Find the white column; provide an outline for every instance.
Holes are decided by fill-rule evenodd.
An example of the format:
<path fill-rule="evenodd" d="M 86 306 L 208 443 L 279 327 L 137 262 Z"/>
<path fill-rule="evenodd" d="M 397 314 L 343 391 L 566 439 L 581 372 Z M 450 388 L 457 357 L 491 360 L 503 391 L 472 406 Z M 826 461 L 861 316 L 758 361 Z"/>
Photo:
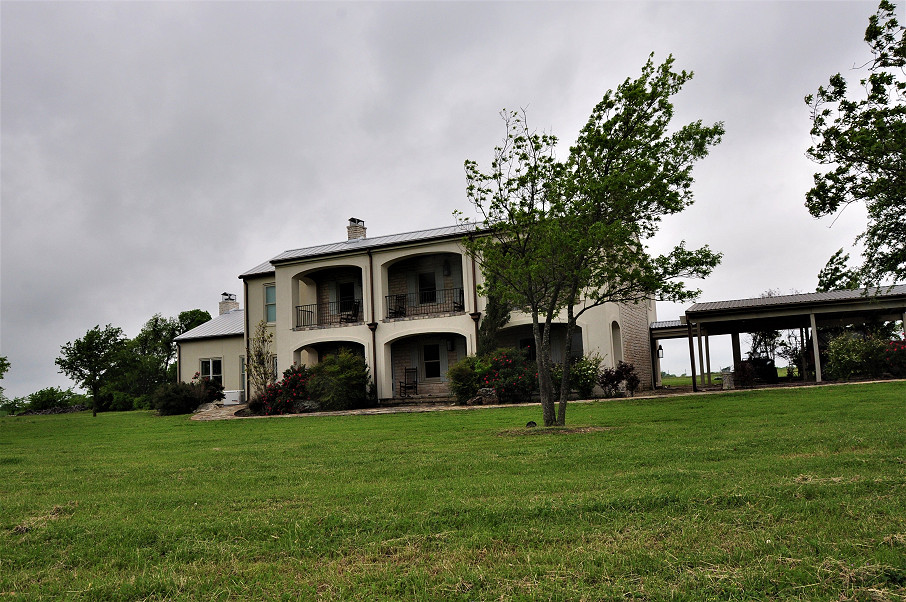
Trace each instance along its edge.
<path fill-rule="evenodd" d="M 810 322 L 812 333 L 812 343 L 815 367 L 816 378 L 816 382 L 822 382 L 822 376 L 820 362 L 820 358 L 818 342 L 818 334 L 815 317 L 814 313 L 810 313 Z"/>

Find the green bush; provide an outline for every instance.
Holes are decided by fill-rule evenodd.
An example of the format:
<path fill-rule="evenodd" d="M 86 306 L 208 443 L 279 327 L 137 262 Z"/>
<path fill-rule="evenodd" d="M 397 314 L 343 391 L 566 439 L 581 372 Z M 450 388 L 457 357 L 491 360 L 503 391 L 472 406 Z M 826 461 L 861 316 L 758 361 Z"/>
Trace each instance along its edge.
<path fill-rule="evenodd" d="M 513 348 L 502 348 L 494 351 L 480 359 L 477 365 L 479 388 L 493 388 L 500 403 L 517 403 L 529 401 L 532 393 L 536 389 L 537 375 L 534 363 L 527 360 L 525 353 Z"/>
<path fill-rule="evenodd" d="M 308 395 L 324 410 L 344 410 L 365 407 L 369 402 L 369 391 L 373 390 L 369 386 L 371 380 L 369 369 L 363 357 L 354 353 L 350 349 L 343 348 L 335 355 L 327 356 L 319 363 L 309 369 L 310 376 L 307 382 Z"/>
<path fill-rule="evenodd" d="M 203 379 L 195 379 L 190 383 L 179 382 L 175 383 L 167 383 L 159 386 L 152 396 L 154 406 L 160 415 L 174 415 L 192 413 L 201 405 L 205 403 L 213 403 L 224 399 L 223 386 L 204 377 Z"/>
<path fill-rule="evenodd" d="M 570 371 L 569 388 L 577 393 L 580 399 L 588 399 L 592 398 L 595 386 L 598 382 L 601 370 L 600 365 L 604 358 L 596 354 L 573 359 Z M 563 368 L 561 364 L 554 364 L 551 371 L 552 379 L 555 390 L 559 391 Z"/>
<path fill-rule="evenodd" d="M 310 370 L 304 365 L 299 366 L 295 365 L 283 372 L 283 380 L 267 386 L 264 392 L 256 396 L 250 404 L 250 410 L 255 413 L 266 415 L 277 415 L 302 412 L 307 410 L 316 409 L 317 404 L 311 400 L 308 391 L 308 381 L 310 377 Z"/>
<path fill-rule="evenodd" d="M 464 403 L 476 396 L 479 388 L 479 370 L 481 363 L 478 357 L 474 356 L 468 356 L 453 364 L 449 369 L 447 375 L 451 392 L 456 398 L 459 403 Z"/>
<path fill-rule="evenodd" d="M 28 401 L 26 409 L 37 412 L 60 407 L 69 407 L 83 402 L 84 396 L 78 395 L 70 389 L 63 390 L 58 387 L 48 387 L 35 392 L 28 396 Z"/>
<path fill-rule="evenodd" d="M 861 377 L 877 377 L 883 375 L 888 369 L 888 351 L 891 341 L 872 335 L 863 336 L 852 332 L 845 332 L 830 341 L 827 350 L 828 359 L 826 370 L 830 379 L 847 379 Z"/>
<path fill-rule="evenodd" d="M 604 391 L 605 397 L 616 397 L 623 388 L 633 396 L 641 381 L 636 373 L 633 364 L 620 361 L 615 368 L 604 368 L 601 372 L 598 381 L 598 383 Z"/>

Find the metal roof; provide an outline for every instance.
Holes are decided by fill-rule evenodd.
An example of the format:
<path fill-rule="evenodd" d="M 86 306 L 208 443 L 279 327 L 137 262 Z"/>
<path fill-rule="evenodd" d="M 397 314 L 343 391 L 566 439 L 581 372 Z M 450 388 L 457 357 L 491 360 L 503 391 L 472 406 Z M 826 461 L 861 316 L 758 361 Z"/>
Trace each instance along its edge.
<path fill-rule="evenodd" d="M 197 339 L 244 335 L 244 310 L 240 309 L 234 309 L 186 332 L 176 337 L 175 340 L 179 342 Z"/>
<path fill-rule="evenodd" d="M 285 251 L 272 259 L 270 264 L 317 256 L 352 252 L 384 246 L 464 235 L 476 229 L 476 225 L 468 223 L 431 229 L 414 231 L 372 238 L 359 238 L 333 243 Z"/>
<path fill-rule="evenodd" d="M 657 329 L 674 328 L 684 326 L 681 320 L 670 320 L 668 321 L 659 321 L 651 323 L 650 326 L 651 329 Z"/>
<path fill-rule="evenodd" d="M 247 277 L 271 274 L 275 272 L 274 268 L 270 261 L 265 262 L 260 264 L 241 274 L 238 278 L 243 278 Z"/>
<path fill-rule="evenodd" d="M 891 287 L 881 287 L 869 289 L 843 290 L 768 297 L 697 303 L 686 310 L 686 314 L 717 311 L 728 311 L 751 308 L 756 308 L 760 309 L 778 306 L 833 302 L 838 301 L 870 301 L 874 298 L 896 297 L 906 295 L 906 285 L 896 285 Z"/>

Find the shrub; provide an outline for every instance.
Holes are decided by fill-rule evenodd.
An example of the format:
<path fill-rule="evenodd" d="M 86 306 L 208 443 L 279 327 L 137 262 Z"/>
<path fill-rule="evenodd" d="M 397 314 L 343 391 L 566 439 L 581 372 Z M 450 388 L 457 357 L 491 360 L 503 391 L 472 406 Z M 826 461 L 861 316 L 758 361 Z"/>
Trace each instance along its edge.
<path fill-rule="evenodd" d="M 159 415 L 173 415 L 192 413 L 201 405 L 205 403 L 213 403 L 224 399 L 223 386 L 206 378 L 199 379 L 197 374 L 191 383 L 180 382 L 176 383 L 167 383 L 159 386 L 152 396 L 153 405 L 157 410 Z"/>
<path fill-rule="evenodd" d="M 594 388 L 598 381 L 601 372 L 600 365 L 604 358 L 595 354 L 574 359 L 571 367 L 569 385 L 571 391 L 575 391 L 581 399 L 588 399 L 593 396 Z M 556 363 L 552 368 L 552 378 L 555 390 L 559 390 L 562 374 L 562 365 Z"/>
<path fill-rule="evenodd" d="M 536 385 L 537 374 L 534 368 L 534 364 L 529 362 L 523 352 L 513 348 L 502 348 L 496 350 L 479 360 L 477 373 L 480 388 L 487 387 L 494 389 L 498 399 L 502 403 L 516 403 L 528 401 Z"/>
<path fill-rule="evenodd" d="M 830 378 L 839 379 L 848 379 L 856 377 L 874 377 L 881 376 L 888 368 L 887 354 L 891 341 L 872 335 L 861 336 L 851 332 L 845 332 L 829 341 L 827 352 L 827 371 Z"/>
<path fill-rule="evenodd" d="M 48 387 L 35 392 L 28 396 L 28 401 L 26 409 L 37 412 L 54 408 L 62 408 L 71 406 L 82 401 L 83 397 L 74 393 L 71 389 L 62 390 L 58 387 Z"/>
<path fill-rule="evenodd" d="M 459 403 L 464 403 L 476 396 L 479 388 L 479 375 L 478 371 L 481 363 L 478 357 L 474 356 L 468 356 L 453 364 L 449 369 L 447 373 L 451 392 L 456 398 Z"/>
<path fill-rule="evenodd" d="M 622 388 L 634 395 L 641 381 L 636 373 L 633 364 L 620 361 L 615 368 L 604 368 L 601 372 L 598 383 L 604 391 L 605 397 L 616 397 Z"/>
<path fill-rule="evenodd" d="M 906 340 L 891 340 L 888 343 L 884 353 L 884 358 L 886 366 L 890 374 L 896 377 L 901 378 L 906 377 Z"/>
<path fill-rule="evenodd" d="M 195 387 L 191 384 L 182 382 L 176 383 L 167 383 L 158 387 L 153 395 L 155 408 L 160 416 L 191 413 L 200 405 Z"/>
<path fill-rule="evenodd" d="M 365 407 L 369 400 L 370 371 L 363 357 L 354 353 L 350 349 L 342 348 L 337 354 L 326 357 L 318 364 L 310 368 L 310 377 L 307 383 L 309 395 L 324 410 L 343 410 Z"/>
<path fill-rule="evenodd" d="M 258 395 L 250 404 L 250 410 L 256 413 L 267 415 L 277 415 L 291 413 L 297 413 L 314 408 L 309 397 L 307 384 L 310 377 L 310 370 L 304 365 L 299 366 L 295 365 L 284 371 L 282 380 L 277 383 L 267 385 L 264 392 Z"/>

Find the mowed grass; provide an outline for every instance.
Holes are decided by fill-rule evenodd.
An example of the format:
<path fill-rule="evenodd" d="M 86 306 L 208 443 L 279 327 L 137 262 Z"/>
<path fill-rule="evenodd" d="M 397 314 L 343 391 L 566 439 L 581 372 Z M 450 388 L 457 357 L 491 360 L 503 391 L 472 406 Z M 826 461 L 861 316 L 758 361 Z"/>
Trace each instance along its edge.
<path fill-rule="evenodd" d="M 281 418 L 203 423 L 140 412 L 0 419 L 0 600 L 72 599 L 77 600 L 519 599 L 772 600 L 903 600 L 906 592 L 906 381 L 643 400 L 615 400 L 569 406 L 569 430 L 524 429 L 527 420 L 540 421 L 540 407 L 369 416 Z"/>

